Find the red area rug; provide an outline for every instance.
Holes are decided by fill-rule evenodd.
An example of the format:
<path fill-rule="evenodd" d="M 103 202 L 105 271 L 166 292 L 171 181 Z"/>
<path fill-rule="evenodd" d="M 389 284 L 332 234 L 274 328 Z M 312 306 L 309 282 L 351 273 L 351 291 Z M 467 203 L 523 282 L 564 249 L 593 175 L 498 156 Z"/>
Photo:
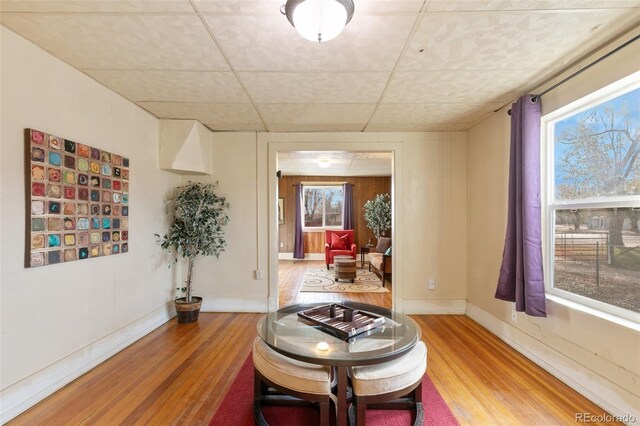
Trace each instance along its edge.
<path fill-rule="evenodd" d="M 254 426 L 253 413 L 253 366 L 250 354 L 235 379 L 220 406 L 209 424 L 211 426 Z M 457 421 L 429 378 L 425 376 L 423 383 L 423 402 L 425 414 L 425 425 L 436 425 L 441 426 L 458 425 Z M 263 406 L 264 417 L 270 426 L 298 426 L 315 425 L 319 423 L 319 418 L 316 411 L 310 408 Z M 367 410 L 367 425 L 392 426 L 410 425 L 412 420 L 411 412 L 403 410 Z"/>

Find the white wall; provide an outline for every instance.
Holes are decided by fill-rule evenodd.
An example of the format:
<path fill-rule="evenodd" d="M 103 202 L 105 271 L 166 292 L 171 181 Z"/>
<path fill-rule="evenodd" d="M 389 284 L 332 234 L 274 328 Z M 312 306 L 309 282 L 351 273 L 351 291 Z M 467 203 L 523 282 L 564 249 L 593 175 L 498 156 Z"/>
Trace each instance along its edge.
<path fill-rule="evenodd" d="M 195 294 L 204 296 L 203 310 L 262 311 L 275 308 L 278 288 L 276 203 L 277 199 L 276 158 L 278 151 L 313 150 L 394 151 L 397 171 L 393 184 L 393 196 L 396 204 L 394 230 L 394 303 L 398 310 L 417 313 L 464 313 L 466 306 L 466 144 L 464 133 L 268 133 L 239 132 L 235 133 L 213 133 L 213 176 L 184 177 L 182 181 L 220 182 L 219 194 L 227 197 L 231 205 L 229 226 L 227 230 L 228 249 L 218 259 L 211 257 L 198 260 L 195 270 L 194 282 Z M 436 279 L 436 290 L 430 291 L 425 287 L 427 278 Z M 256 279 L 255 270 L 263 272 L 263 279 Z"/>
<path fill-rule="evenodd" d="M 546 319 L 520 315 L 516 326 L 510 321 L 513 304 L 494 299 L 501 260 L 506 226 L 510 121 L 505 108 L 468 131 L 467 154 L 468 287 L 469 315 L 589 398 L 614 414 L 633 414 L 640 422 L 640 333 L 631 329 L 551 300 L 547 301 L 548 315 Z M 548 113 L 640 69 L 640 43 L 635 43 L 565 84 L 542 97 L 543 114 Z M 622 43 L 624 39 L 612 43 L 603 53 Z M 577 68 L 591 61 L 594 57 L 585 59 Z"/>
<path fill-rule="evenodd" d="M 218 182 L 217 195 L 226 197 L 230 205 L 229 213 L 230 221 L 225 230 L 227 245 L 226 249 L 218 259 L 213 256 L 200 258 L 196 261 L 193 280 L 194 294 L 204 297 L 202 311 L 236 311 L 263 312 L 267 310 L 268 289 L 266 276 L 261 280 L 256 280 L 255 269 L 268 269 L 264 259 L 266 251 L 266 239 L 258 236 L 258 222 L 267 213 L 266 209 L 259 209 L 258 200 L 262 195 L 262 203 L 266 202 L 264 195 L 259 194 L 259 184 L 257 158 L 257 139 L 256 132 L 213 133 L 213 174 L 209 176 L 184 176 L 182 182 Z M 259 262 L 259 255 L 264 258 Z"/>
<path fill-rule="evenodd" d="M 0 27 L 1 48 L 0 95 L 1 118 L 0 131 L 0 241 L 1 357 L 0 384 L 3 421 L 123 346 L 140 337 L 170 317 L 174 283 L 173 270 L 168 270 L 166 256 L 162 256 L 153 235 L 166 229 L 163 201 L 166 192 L 179 181 L 176 176 L 158 170 L 158 121 L 154 117 L 8 30 Z M 131 161 L 130 208 L 130 253 L 31 269 L 24 268 L 25 230 L 24 128 L 34 128 L 129 157 Z"/>

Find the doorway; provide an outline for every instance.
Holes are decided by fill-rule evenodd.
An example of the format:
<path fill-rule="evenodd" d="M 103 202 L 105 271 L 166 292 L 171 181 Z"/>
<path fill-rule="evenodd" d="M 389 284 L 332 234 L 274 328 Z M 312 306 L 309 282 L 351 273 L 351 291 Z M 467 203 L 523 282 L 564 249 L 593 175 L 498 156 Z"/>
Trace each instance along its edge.
<path fill-rule="evenodd" d="M 277 307 L 298 303 L 345 301 L 354 301 L 393 308 L 394 277 L 389 263 L 393 263 L 392 257 L 387 256 L 387 274 L 369 265 L 367 250 L 375 251 L 377 240 L 364 217 L 364 203 L 386 193 L 389 201 L 393 207 L 394 163 L 394 151 L 352 150 L 348 151 L 310 150 L 277 150 L 276 155 L 276 167 L 278 171 L 277 192 L 277 228 L 274 236 L 277 241 L 277 260 L 274 265 L 277 269 Z M 325 255 L 326 230 L 344 230 L 343 205 L 345 201 L 344 185 L 349 185 L 353 209 L 353 241 L 356 251 L 356 277 L 353 284 L 342 279 L 335 283 L 334 265 L 327 266 Z M 304 245 L 304 259 L 296 259 L 293 254 L 296 216 L 296 199 L 300 194 L 303 200 L 300 206 L 302 230 Z M 301 185 L 303 194 L 297 193 L 296 185 Z M 393 226 L 385 234 L 390 237 L 394 231 Z"/>

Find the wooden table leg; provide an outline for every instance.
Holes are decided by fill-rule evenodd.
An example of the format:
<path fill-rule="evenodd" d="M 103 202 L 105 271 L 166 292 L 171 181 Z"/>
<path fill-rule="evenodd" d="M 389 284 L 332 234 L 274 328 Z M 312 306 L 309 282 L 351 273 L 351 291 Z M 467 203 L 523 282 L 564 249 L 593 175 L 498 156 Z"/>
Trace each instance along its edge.
<path fill-rule="evenodd" d="M 347 426 L 347 408 L 348 410 L 347 401 L 347 367 L 337 367 L 338 382 L 337 389 L 337 426 Z"/>

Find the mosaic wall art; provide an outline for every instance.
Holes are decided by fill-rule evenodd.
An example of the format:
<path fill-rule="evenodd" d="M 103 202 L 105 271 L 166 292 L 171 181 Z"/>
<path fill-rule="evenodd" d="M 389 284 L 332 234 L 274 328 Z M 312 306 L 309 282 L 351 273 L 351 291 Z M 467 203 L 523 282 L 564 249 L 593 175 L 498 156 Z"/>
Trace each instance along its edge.
<path fill-rule="evenodd" d="M 26 267 L 36 267 L 128 252 L 129 232 L 128 222 L 129 212 L 129 159 L 115 154 L 32 129 L 26 129 L 27 185 L 27 216 Z"/>

